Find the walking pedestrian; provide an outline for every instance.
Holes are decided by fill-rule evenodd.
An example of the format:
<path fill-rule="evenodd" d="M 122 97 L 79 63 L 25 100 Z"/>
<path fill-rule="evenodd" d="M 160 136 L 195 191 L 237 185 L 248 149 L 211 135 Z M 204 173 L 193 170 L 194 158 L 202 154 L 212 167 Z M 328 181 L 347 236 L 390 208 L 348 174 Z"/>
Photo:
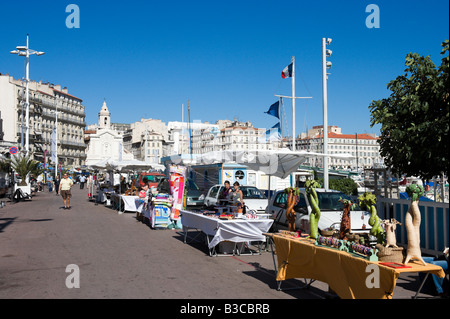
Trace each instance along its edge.
<path fill-rule="evenodd" d="M 72 179 L 69 179 L 68 174 L 66 173 L 63 178 L 60 182 L 59 191 L 63 199 L 64 203 L 64 209 L 70 209 L 71 187 L 72 189 L 73 183 Z"/>
<path fill-rule="evenodd" d="M 49 192 L 52 192 L 53 188 L 53 181 L 51 176 L 48 176 L 47 180 L 48 188 Z"/>
<path fill-rule="evenodd" d="M 57 175 L 55 179 L 55 189 L 56 195 L 59 195 L 59 193 L 60 179 L 58 175 Z"/>
<path fill-rule="evenodd" d="M 79 178 L 80 185 L 80 189 L 84 189 L 84 185 L 86 181 L 86 177 L 83 175 L 82 174 Z"/>

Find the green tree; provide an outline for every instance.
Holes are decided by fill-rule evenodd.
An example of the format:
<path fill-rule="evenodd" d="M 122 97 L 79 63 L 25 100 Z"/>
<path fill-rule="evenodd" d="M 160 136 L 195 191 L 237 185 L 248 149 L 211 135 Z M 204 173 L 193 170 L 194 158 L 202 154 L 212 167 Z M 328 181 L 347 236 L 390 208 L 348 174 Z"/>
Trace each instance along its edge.
<path fill-rule="evenodd" d="M 45 170 L 41 162 L 33 161 L 31 168 L 30 175 L 34 177 L 34 178 L 38 178 L 37 177 L 45 172 Z"/>
<path fill-rule="evenodd" d="M 21 182 L 17 185 L 22 186 L 26 186 L 27 184 L 27 178 L 30 173 L 36 170 L 38 163 L 30 158 L 30 156 L 13 156 L 10 160 L 10 162 L 11 166 L 16 173 L 20 176 L 21 180 Z"/>
<path fill-rule="evenodd" d="M 423 57 L 416 53 L 411 53 L 406 56 L 406 64 L 405 74 L 398 77 L 387 85 L 388 89 L 392 92 L 390 97 L 372 102 L 369 107 L 371 114 L 371 127 L 377 124 L 381 124 L 380 147 L 380 153 L 384 157 L 386 166 L 390 168 L 394 173 L 419 176 L 425 179 L 429 179 L 444 172 L 448 175 L 449 115 L 449 84 L 448 80 L 449 58 L 448 53 L 450 41 L 446 40 L 441 44 L 443 48 L 441 54 L 443 58 L 438 69 L 429 56 Z"/>
<path fill-rule="evenodd" d="M 330 179 L 329 182 L 329 187 L 330 189 L 340 191 L 348 195 L 354 195 L 354 196 L 358 195 L 358 187 L 354 180 L 350 178 L 343 178 L 341 179 Z M 322 178 L 318 180 L 319 184 L 323 185 L 323 178 Z"/>

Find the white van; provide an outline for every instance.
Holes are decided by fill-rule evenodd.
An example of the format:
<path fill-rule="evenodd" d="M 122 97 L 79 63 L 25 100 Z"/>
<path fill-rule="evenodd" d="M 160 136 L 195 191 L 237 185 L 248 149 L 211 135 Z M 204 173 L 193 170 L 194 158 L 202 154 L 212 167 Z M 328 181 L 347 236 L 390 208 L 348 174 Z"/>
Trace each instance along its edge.
<path fill-rule="evenodd" d="M 341 218 L 344 205 L 339 200 L 340 198 L 347 199 L 351 199 L 347 195 L 341 192 L 333 190 L 328 190 L 317 188 L 316 190 L 318 197 L 321 214 L 318 227 L 320 231 L 332 227 L 339 231 Z M 269 205 L 267 206 L 266 213 L 271 215 L 274 220 L 273 229 L 275 231 L 288 229 L 288 222 L 286 217 L 287 201 L 287 194 L 283 191 L 277 191 L 271 199 Z M 296 214 L 296 218 L 295 227 L 305 233 L 309 233 L 309 215 L 313 212 L 304 188 L 300 188 L 300 197 L 298 203 L 293 207 Z M 371 228 L 369 224 L 370 213 L 360 208 L 357 204 L 355 209 L 350 212 L 351 221 L 351 233 L 368 234 Z"/>

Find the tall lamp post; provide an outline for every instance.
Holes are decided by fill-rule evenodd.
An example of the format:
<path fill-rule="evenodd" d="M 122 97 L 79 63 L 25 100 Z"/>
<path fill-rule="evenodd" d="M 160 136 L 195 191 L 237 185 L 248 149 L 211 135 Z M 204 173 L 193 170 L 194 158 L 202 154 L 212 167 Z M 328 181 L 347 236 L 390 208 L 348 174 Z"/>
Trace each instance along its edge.
<path fill-rule="evenodd" d="M 322 58 L 323 92 L 323 151 L 324 155 L 323 164 L 324 187 L 327 191 L 329 188 L 328 160 L 328 129 L 327 106 L 327 84 L 328 76 L 327 69 L 331 69 L 332 63 L 326 60 L 326 58 L 331 56 L 332 51 L 326 48 L 327 46 L 331 44 L 332 40 L 331 38 L 322 38 Z"/>
<path fill-rule="evenodd" d="M 26 58 L 26 114 L 26 123 L 25 127 L 26 131 L 25 142 L 25 153 L 28 157 L 29 153 L 29 55 L 35 55 L 39 56 L 45 54 L 45 52 L 37 51 L 29 49 L 29 36 L 27 33 L 27 42 L 26 46 L 17 46 L 15 50 L 9 52 L 12 54 L 17 54 L 20 56 L 25 56 Z"/>
<path fill-rule="evenodd" d="M 57 110 L 59 109 L 57 107 L 57 102 L 55 102 L 55 110 L 51 110 L 52 115 L 54 112 L 55 116 L 55 141 L 52 140 L 52 143 L 55 143 L 55 147 L 53 151 L 52 149 L 52 159 L 54 160 L 55 164 L 55 180 L 58 174 L 58 114 L 63 112 Z"/>

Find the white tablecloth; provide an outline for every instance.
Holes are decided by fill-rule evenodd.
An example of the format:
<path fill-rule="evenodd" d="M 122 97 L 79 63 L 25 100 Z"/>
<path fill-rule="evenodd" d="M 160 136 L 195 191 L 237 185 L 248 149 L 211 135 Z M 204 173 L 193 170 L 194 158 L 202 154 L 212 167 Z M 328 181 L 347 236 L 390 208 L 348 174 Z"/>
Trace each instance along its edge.
<path fill-rule="evenodd" d="M 137 212 L 141 213 L 144 205 L 143 204 L 137 205 L 136 200 L 140 199 L 139 198 L 139 196 L 128 196 L 120 195 L 120 196 L 124 203 L 124 211 Z"/>
<path fill-rule="evenodd" d="M 253 241 L 265 241 L 266 237 L 262 234 L 268 231 L 273 223 L 273 219 L 244 219 L 222 220 L 215 218 L 208 217 L 204 215 L 183 210 L 181 210 L 181 220 L 183 227 L 199 229 L 208 235 L 214 236 L 209 244 L 209 248 L 213 248 L 222 241 L 242 242 Z"/>
<path fill-rule="evenodd" d="M 103 203 L 107 200 L 107 196 L 115 194 L 113 190 L 111 189 L 99 188 L 97 194 L 97 202 L 102 203 Z"/>

